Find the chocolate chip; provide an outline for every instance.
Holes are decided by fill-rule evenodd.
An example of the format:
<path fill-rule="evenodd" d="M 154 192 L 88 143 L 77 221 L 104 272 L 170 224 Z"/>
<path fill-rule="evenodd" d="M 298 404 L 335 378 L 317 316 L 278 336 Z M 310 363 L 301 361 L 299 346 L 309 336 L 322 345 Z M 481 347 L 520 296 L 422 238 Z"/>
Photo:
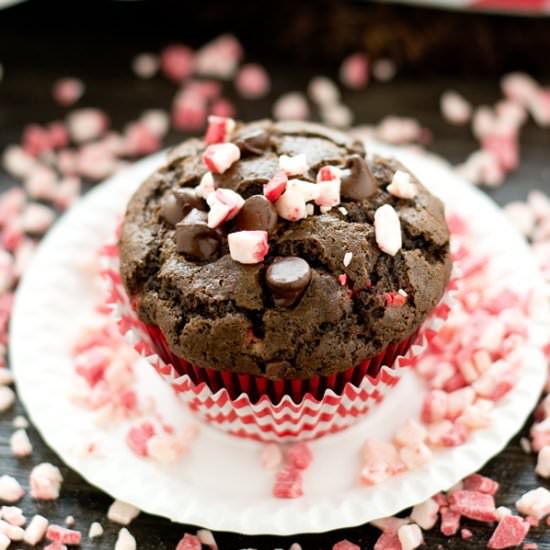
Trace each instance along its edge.
<path fill-rule="evenodd" d="M 259 127 L 255 128 L 251 128 L 240 133 L 240 134 L 234 143 L 239 147 L 242 156 L 246 156 L 247 154 L 260 155 L 270 147 L 270 134 L 266 129 Z"/>
<path fill-rule="evenodd" d="M 195 208 L 200 210 L 204 210 L 204 201 L 196 195 L 194 189 L 188 188 L 181 188 L 172 191 L 165 195 L 161 201 L 160 209 L 160 213 L 163 219 L 171 225 L 175 225 L 185 217 L 188 212 Z"/>
<path fill-rule="evenodd" d="M 376 180 L 372 174 L 368 165 L 365 159 L 359 155 L 352 155 L 347 160 L 346 167 L 349 171 L 349 175 L 343 176 L 341 180 L 341 188 L 342 196 L 346 198 L 359 201 L 367 198 L 371 196 L 377 191 L 378 187 Z"/>
<path fill-rule="evenodd" d="M 220 233 L 214 229 L 209 228 L 206 222 L 207 218 L 207 213 L 197 209 L 192 209 L 188 215 L 176 225 L 176 232 L 175 234 L 177 251 L 192 259 L 199 260 L 211 260 L 217 257 L 220 247 Z"/>
<path fill-rule="evenodd" d="M 272 379 L 279 379 L 284 377 L 291 367 L 291 364 L 286 361 L 282 360 L 280 361 L 272 361 L 266 364 L 265 373 L 265 377 Z"/>
<path fill-rule="evenodd" d="M 271 232 L 276 228 L 278 219 L 277 211 L 271 202 L 264 195 L 253 195 L 245 201 L 236 219 L 236 226 L 241 230 L 259 230 Z"/>
<path fill-rule="evenodd" d="M 311 270 L 309 264 L 300 257 L 277 257 L 267 270 L 266 275 L 266 283 L 271 290 L 275 305 L 280 306 L 291 306 L 295 304 L 302 295 L 309 284 L 311 277 Z"/>

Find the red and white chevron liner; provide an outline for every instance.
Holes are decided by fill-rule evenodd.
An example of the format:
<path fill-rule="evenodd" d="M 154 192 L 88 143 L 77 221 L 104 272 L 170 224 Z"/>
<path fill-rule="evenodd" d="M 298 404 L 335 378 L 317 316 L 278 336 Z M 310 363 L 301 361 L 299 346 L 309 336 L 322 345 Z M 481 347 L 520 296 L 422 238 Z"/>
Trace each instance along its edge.
<path fill-rule="evenodd" d="M 376 378 L 366 376 L 358 386 L 348 382 L 339 395 L 330 389 L 326 390 L 321 400 L 307 394 L 300 403 L 295 403 L 290 396 L 285 396 L 278 404 L 273 404 L 267 395 L 253 404 L 245 393 L 232 400 L 226 388 L 213 392 L 204 382 L 196 384 L 187 374 L 180 375 L 173 366 L 164 362 L 155 352 L 146 328 L 137 317 L 123 288 L 119 271 L 119 258 L 116 244 L 110 244 L 101 248 L 102 274 L 107 282 L 108 292 L 107 305 L 111 306 L 114 317 L 126 339 L 172 387 L 183 402 L 202 419 L 233 435 L 265 441 L 288 442 L 300 439 L 313 439 L 328 433 L 337 432 L 348 427 L 382 401 L 391 389 L 398 383 L 404 372 L 414 366 L 430 340 L 443 324 L 451 308 L 458 275 L 455 268 L 445 296 L 422 327 L 416 341 L 403 356 L 399 356 L 392 367 L 382 366 Z"/>

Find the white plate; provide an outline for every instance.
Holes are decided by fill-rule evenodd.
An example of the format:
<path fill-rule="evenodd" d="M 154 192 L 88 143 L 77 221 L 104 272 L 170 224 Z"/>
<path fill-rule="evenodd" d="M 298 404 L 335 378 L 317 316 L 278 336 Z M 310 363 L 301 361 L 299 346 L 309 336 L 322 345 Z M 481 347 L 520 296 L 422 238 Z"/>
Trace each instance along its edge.
<path fill-rule="evenodd" d="M 311 443 L 316 459 L 305 475 L 305 497 L 290 502 L 270 497 L 274 474 L 260 467 L 261 444 L 231 437 L 204 425 L 189 453 L 178 466 L 162 467 L 133 455 L 124 444 L 125 425 L 101 433 L 103 455 L 86 459 L 74 453 L 75 439 L 97 433 L 90 414 L 72 404 L 66 397 L 66 382 L 72 370 L 69 349 L 94 304 L 90 283 L 78 267 L 84 252 L 92 252 L 109 237 L 115 222 L 135 188 L 162 162 L 162 153 L 140 162 L 92 191 L 60 220 L 45 239 L 18 290 L 12 321 L 10 348 L 19 394 L 38 430 L 62 459 L 91 483 L 116 498 L 131 502 L 145 511 L 180 522 L 248 534 L 288 535 L 300 532 L 319 532 L 356 525 L 395 513 L 448 488 L 483 464 L 500 451 L 521 427 L 536 401 L 546 375 L 546 363 L 539 352 L 526 359 L 520 382 L 495 410 L 493 427 L 475 433 L 465 445 L 438 453 L 428 465 L 368 489 L 357 482 L 362 442 L 368 436 L 389 436 L 405 419 L 418 414 L 424 389 L 413 374 L 403 381 L 380 407 L 353 428 Z M 394 152 L 451 207 L 469 218 L 483 234 L 480 238 L 497 257 L 494 277 L 510 277 L 511 284 L 538 286 L 542 283 L 527 245 L 490 200 L 452 173 L 443 162 L 403 151 L 381 148 L 380 152 Z M 174 424 L 188 421 L 189 414 L 150 367 L 139 368 L 139 388 L 154 395 L 165 418 Z"/>

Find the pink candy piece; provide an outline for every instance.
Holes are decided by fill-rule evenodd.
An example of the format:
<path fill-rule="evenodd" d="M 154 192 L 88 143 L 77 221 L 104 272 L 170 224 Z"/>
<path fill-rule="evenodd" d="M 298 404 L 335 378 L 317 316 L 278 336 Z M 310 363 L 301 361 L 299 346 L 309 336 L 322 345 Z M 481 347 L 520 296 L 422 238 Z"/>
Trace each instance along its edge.
<path fill-rule="evenodd" d="M 517 168 L 519 161 L 519 148 L 516 134 L 507 135 L 489 134 L 482 138 L 482 146 L 483 150 L 488 151 L 498 162 L 501 167 L 504 171 L 510 171 Z"/>
<path fill-rule="evenodd" d="M 229 118 L 235 116 L 236 112 L 235 106 L 231 101 L 226 98 L 221 97 L 215 100 L 212 104 L 210 111 L 213 115 Z"/>
<path fill-rule="evenodd" d="M 301 470 L 291 466 L 285 466 L 277 473 L 274 487 L 273 488 L 273 495 L 277 498 L 297 498 L 303 496 L 302 477 Z"/>
<path fill-rule="evenodd" d="M 142 122 L 136 122 L 128 126 L 125 133 L 126 146 L 126 150 L 129 155 L 137 156 L 146 155 L 158 150 L 160 147 L 160 139 L 147 125 Z"/>
<path fill-rule="evenodd" d="M 262 97 L 268 94 L 271 85 L 269 76 L 265 68 L 257 64 L 245 64 L 240 69 L 236 76 L 235 82 L 235 86 L 239 94 L 246 99 L 254 99 Z"/>
<path fill-rule="evenodd" d="M 67 546 L 59 542 L 53 542 L 44 547 L 44 550 L 68 550 Z"/>
<path fill-rule="evenodd" d="M 332 550 L 361 550 L 360 546 L 357 545 L 345 539 L 336 543 L 333 545 Z"/>
<path fill-rule="evenodd" d="M 221 188 L 215 191 L 214 194 L 207 197 L 207 201 L 211 208 L 208 215 L 208 225 L 213 228 L 218 226 L 227 221 L 235 217 L 243 206 L 245 201 L 241 195 L 229 189 Z"/>
<path fill-rule="evenodd" d="M 447 414 L 447 393 L 439 390 L 431 390 L 426 396 L 423 405 L 421 416 L 423 422 L 428 423 L 436 422 L 445 418 Z"/>
<path fill-rule="evenodd" d="M 155 428 L 150 422 L 144 421 L 142 423 L 129 429 L 126 437 L 126 441 L 131 450 L 139 456 L 144 457 L 148 455 L 147 448 L 147 441 L 155 435 Z"/>
<path fill-rule="evenodd" d="M 160 139 L 166 134 L 169 128 L 169 116 L 167 112 L 161 109 L 149 109 L 141 114 L 140 121 L 152 134 Z"/>
<path fill-rule="evenodd" d="M 216 77 L 222 79 L 229 79 L 233 77 L 243 53 L 242 47 L 238 41 L 234 36 L 226 34 L 219 37 L 203 46 L 197 53 L 194 68 L 198 74 Z"/>
<path fill-rule="evenodd" d="M 240 159 L 240 150 L 234 143 L 222 143 L 208 146 L 202 156 L 203 161 L 207 168 L 212 172 L 218 174 L 224 173 L 226 171 L 236 162 Z"/>
<path fill-rule="evenodd" d="M 175 44 L 166 47 L 161 53 L 160 58 L 160 68 L 163 74 L 168 78 L 177 82 L 181 81 L 190 75 L 193 70 L 194 52 L 187 46 L 179 44 Z"/>
<path fill-rule="evenodd" d="M 118 162 L 112 151 L 104 143 L 98 142 L 84 144 L 80 150 L 78 156 L 78 171 L 81 176 L 94 180 L 100 180 L 113 174 L 117 168 Z"/>
<path fill-rule="evenodd" d="M 516 101 L 522 104 L 528 103 L 536 93 L 539 87 L 538 83 L 533 78 L 526 74 L 517 72 L 518 73 L 511 73 L 504 76 L 501 81 L 501 86 L 502 90 L 507 97 Z"/>
<path fill-rule="evenodd" d="M 468 540 L 472 538 L 473 536 L 473 532 L 466 528 L 464 528 L 460 530 L 460 535 L 463 540 Z"/>
<path fill-rule="evenodd" d="M 194 93 L 184 93 L 178 97 L 174 104 L 172 112 L 172 123 L 175 129 L 185 131 L 195 130 L 199 129 L 204 125 L 207 116 L 206 103 L 200 96 Z"/>
<path fill-rule="evenodd" d="M 432 451 L 423 443 L 419 443 L 412 447 L 403 447 L 400 452 L 400 457 L 407 468 L 412 469 L 419 467 L 427 463 L 432 458 Z"/>
<path fill-rule="evenodd" d="M 284 171 L 280 170 L 281 171 L 276 172 L 269 182 L 263 186 L 263 193 L 266 198 L 271 202 L 276 202 L 285 191 L 287 186 L 288 181 L 288 177 Z"/>
<path fill-rule="evenodd" d="M 60 491 L 63 478 L 58 468 L 48 463 L 41 463 L 33 468 L 30 475 L 30 479 L 31 495 L 33 499 L 42 500 L 56 500 L 59 496 Z"/>
<path fill-rule="evenodd" d="M 322 181 L 317 184 L 318 190 L 318 196 L 314 200 L 315 204 L 324 207 L 330 208 L 339 205 L 341 201 L 341 182 L 339 178 L 331 181 Z"/>
<path fill-rule="evenodd" d="M 13 506 L 2 506 L 0 513 L 0 517 L 12 525 L 20 527 L 26 523 L 26 519 L 21 508 Z"/>
<path fill-rule="evenodd" d="M 529 524 L 518 516 L 507 515 L 500 520 L 487 545 L 487 548 L 497 550 L 515 547 L 522 544 L 530 528 Z"/>
<path fill-rule="evenodd" d="M 367 54 L 361 53 L 355 53 L 346 58 L 343 62 L 340 68 L 340 79 L 343 84 L 352 89 L 360 89 L 365 87 L 368 82 L 368 73 L 369 67 Z"/>
<path fill-rule="evenodd" d="M 26 232 L 36 235 L 45 233 L 55 219 L 55 212 L 51 209 L 39 203 L 29 203 L 21 215 L 21 229 Z"/>
<path fill-rule="evenodd" d="M 377 540 L 374 546 L 374 550 L 402 550 L 401 544 L 397 534 L 396 533 L 384 532 L 380 536 Z"/>
<path fill-rule="evenodd" d="M 24 496 L 25 492 L 21 486 L 16 479 L 8 475 L 2 475 L 0 478 L 0 500 L 10 503 L 16 502 Z"/>
<path fill-rule="evenodd" d="M 186 533 L 182 539 L 178 543 L 175 550 L 201 550 L 202 547 L 200 539 L 196 536 Z"/>
<path fill-rule="evenodd" d="M 226 141 L 227 137 L 235 127 L 235 121 L 229 118 L 212 115 L 208 117 L 208 126 L 204 140 L 206 144 L 211 144 L 222 143 Z"/>
<path fill-rule="evenodd" d="M 263 447 L 261 455 L 261 463 L 264 468 L 271 469 L 275 468 L 281 465 L 283 459 L 283 455 L 280 448 L 277 444 L 271 443 L 273 444 L 268 444 Z"/>
<path fill-rule="evenodd" d="M 461 514 L 455 511 L 450 508 L 444 506 L 440 509 L 441 519 L 441 532 L 446 536 L 452 536 L 456 534 L 460 526 L 460 520 Z"/>
<path fill-rule="evenodd" d="M 279 97 L 274 104 L 273 109 L 273 115 L 276 120 L 304 120 L 308 118 L 309 114 L 309 108 L 306 100 L 303 94 L 299 92 L 290 92 Z"/>
<path fill-rule="evenodd" d="M 287 460 L 290 466 L 300 469 L 307 469 L 313 461 L 313 454 L 308 444 L 303 442 L 298 443 L 294 444 L 287 450 Z"/>
<path fill-rule="evenodd" d="M 81 534 L 79 531 L 67 529 L 63 527 L 53 524 L 48 527 L 46 534 L 46 538 L 51 541 L 69 545 L 79 545 L 81 541 Z"/>
<path fill-rule="evenodd" d="M 54 100 L 60 105 L 66 107 L 70 106 L 77 102 L 82 96 L 84 92 L 84 84 L 80 79 L 74 78 L 63 78 L 56 81 L 54 84 L 52 92 Z"/>
<path fill-rule="evenodd" d="M 109 126 L 109 119 L 105 113 L 97 109 L 89 108 L 74 111 L 67 117 L 67 124 L 69 132 L 73 140 L 79 143 L 91 140 L 100 136 L 106 131 Z"/>
<path fill-rule="evenodd" d="M 493 496 L 479 492 L 463 490 L 459 490 L 449 496 L 449 501 L 451 509 L 463 516 L 476 520 L 484 522 L 491 522 L 497 520 L 496 510 Z"/>
<path fill-rule="evenodd" d="M 465 490 L 479 492 L 491 495 L 495 495 L 499 488 L 499 483 L 487 477 L 483 476 L 479 474 L 473 474 L 464 479 L 463 483 L 463 487 Z"/>
<path fill-rule="evenodd" d="M 266 231 L 240 231 L 228 234 L 228 242 L 231 258 L 239 263 L 248 264 L 255 264 L 263 261 L 269 250 L 268 239 L 268 235 Z"/>
<path fill-rule="evenodd" d="M 400 220 L 397 213 L 391 205 L 385 204 L 377 209 L 375 213 L 374 220 L 376 242 L 382 251 L 393 256 L 401 249 L 402 244 Z"/>
<path fill-rule="evenodd" d="M 397 170 L 393 176 L 392 182 L 387 186 L 386 190 L 395 197 L 406 199 L 412 199 L 418 194 L 418 190 L 415 184 L 411 181 L 411 177 L 409 173 L 399 170 Z"/>

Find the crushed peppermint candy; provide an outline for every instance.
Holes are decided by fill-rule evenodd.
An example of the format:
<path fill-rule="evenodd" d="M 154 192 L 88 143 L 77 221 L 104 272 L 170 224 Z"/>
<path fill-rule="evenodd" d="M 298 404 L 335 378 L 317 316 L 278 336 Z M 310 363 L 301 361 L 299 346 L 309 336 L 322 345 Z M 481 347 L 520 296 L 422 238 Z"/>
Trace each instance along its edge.
<path fill-rule="evenodd" d="M 268 239 L 268 235 L 267 231 L 259 231 L 254 230 L 250 231 L 240 231 L 228 234 L 228 242 L 230 254 L 232 259 L 240 263 L 247 264 L 255 264 L 263 261 L 269 250 Z"/>
<path fill-rule="evenodd" d="M 202 157 L 205 165 L 210 171 L 217 174 L 221 174 L 228 170 L 234 163 L 240 159 L 240 150 L 234 143 L 218 143 L 209 145 L 204 152 Z"/>
<path fill-rule="evenodd" d="M 46 534 L 49 522 L 46 518 L 40 515 L 35 515 L 31 520 L 25 530 L 23 539 L 25 543 L 29 544 L 30 546 L 34 546 L 43 539 Z"/>
<path fill-rule="evenodd" d="M 285 172 L 289 176 L 295 176 L 304 174 L 308 169 L 307 159 L 305 154 L 299 154 L 294 156 L 282 155 L 279 158 L 279 168 Z"/>
<path fill-rule="evenodd" d="M 49 463 L 41 463 L 33 468 L 29 477 L 31 490 L 31 497 L 38 500 L 56 500 L 59 496 L 63 478 L 58 468 Z"/>
<path fill-rule="evenodd" d="M 139 514 L 140 510 L 134 506 L 118 500 L 115 500 L 110 506 L 107 514 L 107 518 L 111 521 L 126 526 L 130 524 Z"/>
<path fill-rule="evenodd" d="M 33 448 L 25 429 L 18 429 L 11 435 L 10 440 L 10 446 L 12 454 L 18 457 L 25 457 L 31 455 Z"/>
<path fill-rule="evenodd" d="M 91 540 L 92 539 L 101 537 L 104 534 L 104 530 L 102 526 L 99 522 L 93 522 L 90 526 L 88 536 Z"/>
<path fill-rule="evenodd" d="M 353 253 L 351 252 L 346 252 L 344 255 L 343 261 L 343 265 L 346 267 L 348 267 L 349 266 L 351 262 L 353 257 Z"/>
<path fill-rule="evenodd" d="M 417 187 L 411 180 L 411 176 L 409 173 L 399 170 L 397 170 L 393 176 L 392 181 L 386 188 L 387 191 L 394 196 L 404 199 L 412 199 L 417 195 L 418 191 Z"/>
<path fill-rule="evenodd" d="M 114 550 L 137 550 L 137 544 L 135 539 L 131 533 L 125 528 L 123 528 L 119 531 L 117 539 L 115 543 Z"/>
<path fill-rule="evenodd" d="M 2 475 L 0 478 L 0 500 L 5 502 L 12 503 L 19 501 L 25 494 L 24 490 L 16 479 L 11 476 L 7 475 Z"/>
<path fill-rule="evenodd" d="M 394 257 L 402 247 L 401 227 L 398 215 L 391 205 L 385 204 L 377 209 L 375 213 L 374 221 L 376 242 L 382 251 Z"/>

